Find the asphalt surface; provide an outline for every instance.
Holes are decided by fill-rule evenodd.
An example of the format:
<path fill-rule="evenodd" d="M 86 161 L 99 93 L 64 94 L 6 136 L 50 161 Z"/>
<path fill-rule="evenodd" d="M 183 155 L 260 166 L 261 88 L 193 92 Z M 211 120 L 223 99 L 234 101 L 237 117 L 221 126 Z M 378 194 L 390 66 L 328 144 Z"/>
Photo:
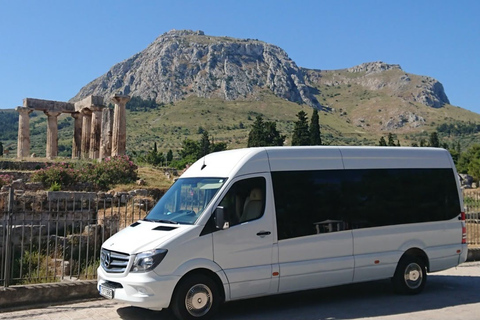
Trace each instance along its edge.
<path fill-rule="evenodd" d="M 233 302 L 223 305 L 216 319 L 268 319 L 285 320 L 300 319 L 304 320 L 375 319 L 414 319 L 423 320 L 430 319 L 449 320 L 453 319 L 472 320 L 480 320 L 480 262 L 470 262 L 442 272 L 429 274 L 426 288 L 420 295 L 412 296 L 395 295 L 388 280 L 323 289 Z M 99 299 L 68 304 L 0 313 L 0 319 L 33 319 L 37 320 L 64 319 L 93 319 L 106 320 L 110 319 L 149 320 L 169 320 L 174 319 L 168 310 L 157 312 L 133 307 L 111 300 Z"/>

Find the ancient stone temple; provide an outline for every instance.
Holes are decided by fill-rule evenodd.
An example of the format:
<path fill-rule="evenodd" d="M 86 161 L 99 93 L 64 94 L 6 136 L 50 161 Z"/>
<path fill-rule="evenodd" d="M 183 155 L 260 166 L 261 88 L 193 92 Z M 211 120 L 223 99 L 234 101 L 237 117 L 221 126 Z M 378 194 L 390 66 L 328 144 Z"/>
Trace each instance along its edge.
<path fill-rule="evenodd" d="M 124 155 L 126 150 L 126 103 L 130 100 L 129 96 L 116 94 L 111 98 L 115 105 L 115 109 L 111 110 L 105 106 L 102 97 L 94 96 L 89 96 L 75 103 L 25 98 L 22 107 L 15 108 L 19 113 L 19 122 L 17 156 L 19 158 L 30 157 L 30 141 L 29 114 L 35 110 L 44 112 L 47 117 L 47 130 L 46 157 L 52 159 L 58 155 L 58 116 L 63 113 L 69 113 L 74 119 L 74 127 L 72 147 L 72 158 L 102 159 L 112 155 Z"/>

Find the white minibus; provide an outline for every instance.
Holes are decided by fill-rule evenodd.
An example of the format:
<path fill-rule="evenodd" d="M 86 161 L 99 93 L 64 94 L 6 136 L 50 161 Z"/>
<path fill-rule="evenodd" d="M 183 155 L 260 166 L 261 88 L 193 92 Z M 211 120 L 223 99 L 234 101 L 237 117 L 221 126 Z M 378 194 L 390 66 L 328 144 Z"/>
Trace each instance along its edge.
<path fill-rule="evenodd" d="M 102 296 L 124 301 L 135 306 L 158 310 L 170 307 L 178 319 L 205 319 L 211 317 L 222 303 L 228 301 L 352 283 L 391 278 L 394 290 L 406 294 L 418 294 L 425 286 L 427 273 L 451 268 L 465 261 L 467 256 L 465 217 L 457 172 L 448 150 L 436 148 L 371 147 L 321 147 L 272 147 L 240 149 L 209 154 L 192 165 L 171 187 L 144 219 L 136 222 L 111 237 L 102 245 L 100 266 L 98 270 L 98 290 Z"/>

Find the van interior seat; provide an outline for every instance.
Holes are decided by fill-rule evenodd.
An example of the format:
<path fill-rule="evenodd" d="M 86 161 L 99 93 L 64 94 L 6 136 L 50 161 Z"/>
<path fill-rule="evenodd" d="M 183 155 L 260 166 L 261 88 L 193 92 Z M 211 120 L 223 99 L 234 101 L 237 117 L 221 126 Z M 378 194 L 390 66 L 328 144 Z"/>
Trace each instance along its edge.
<path fill-rule="evenodd" d="M 243 213 L 241 218 L 241 222 L 252 220 L 259 218 L 262 214 L 263 201 L 263 197 L 262 192 L 260 188 L 255 188 L 250 191 L 250 196 L 246 198 Z"/>

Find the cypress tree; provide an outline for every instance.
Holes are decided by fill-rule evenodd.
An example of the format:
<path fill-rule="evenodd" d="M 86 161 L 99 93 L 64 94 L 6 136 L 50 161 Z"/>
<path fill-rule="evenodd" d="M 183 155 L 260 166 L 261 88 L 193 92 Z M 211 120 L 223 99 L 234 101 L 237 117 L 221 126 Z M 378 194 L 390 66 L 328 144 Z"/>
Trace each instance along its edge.
<path fill-rule="evenodd" d="M 311 120 L 309 129 L 310 137 L 310 145 L 321 145 L 320 127 L 319 120 L 318 110 L 314 109 Z"/>
<path fill-rule="evenodd" d="M 276 123 L 274 122 L 266 122 L 265 125 L 265 132 L 264 136 L 265 136 L 264 146 L 283 146 L 286 136 L 280 134 L 278 130 L 276 128 Z"/>
<path fill-rule="evenodd" d="M 0 157 L 3 157 L 3 145 L 1 141 L 0 144 Z"/>
<path fill-rule="evenodd" d="M 261 115 L 258 115 L 249 134 L 248 138 L 247 147 L 255 147 L 264 146 L 265 140 L 265 124 Z"/>
<path fill-rule="evenodd" d="M 431 147 L 439 148 L 440 146 L 439 138 L 438 137 L 438 133 L 435 131 L 430 134 L 429 145 Z"/>
<path fill-rule="evenodd" d="M 388 146 L 396 146 L 394 139 L 394 135 L 391 133 L 389 133 L 388 136 Z"/>
<path fill-rule="evenodd" d="M 387 146 L 387 144 L 385 138 L 382 136 L 379 141 L 379 146 Z"/>
<path fill-rule="evenodd" d="M 202 136 L 199 144 L 200 148 L 198 158 L 200 158 L 210 153 L 211 151 L 211 145 L 208 133 L 209 132 L 205 130 L 202 134 Z"/>
<path fill-rule="evenodd" d="M 166 159 L 169 163 L 170 162 L 173 160 L 173 152 L 171 149 L 167 152 Z"/>
<path fill-rule="evenodd" d="M 305 146 L 310 145 L 310 136 L 309 131 L 308 120 L 305 112 L 304 111 L 300 111 L 297 115 L 298 119 L 295 123 L 294 130 L 292 138 L 292 146 Z"/>

